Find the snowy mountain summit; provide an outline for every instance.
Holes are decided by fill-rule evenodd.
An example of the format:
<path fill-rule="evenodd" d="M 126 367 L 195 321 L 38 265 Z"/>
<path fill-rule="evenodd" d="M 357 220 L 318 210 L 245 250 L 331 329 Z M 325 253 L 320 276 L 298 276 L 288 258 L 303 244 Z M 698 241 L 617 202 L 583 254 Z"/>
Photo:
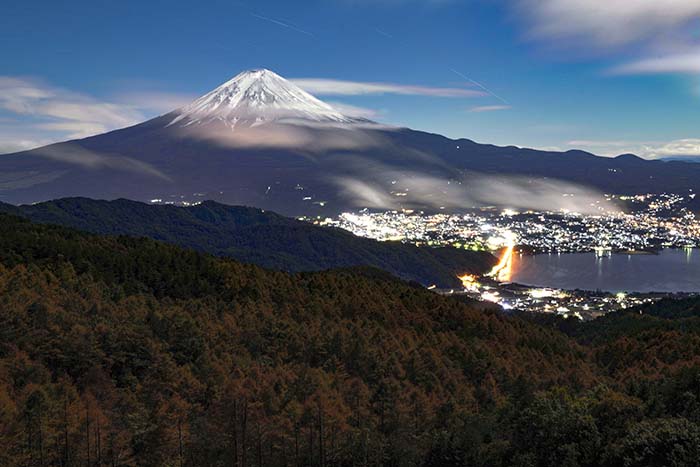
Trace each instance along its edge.
<path fill-rule="evenodd" d="M 339 123 L 352 123 L 358 120 L 342 114 L 329 105 L 316 98 L 288 80 L 267 69 L 243 71 L 230 80 L 184 107 L 172 112 L 176 116 L 168 125 L 190 126 L 211 123 L 222 123 L 232 128 L 257 126 L 264 123 L 286 121 L 300 121 Z"/>

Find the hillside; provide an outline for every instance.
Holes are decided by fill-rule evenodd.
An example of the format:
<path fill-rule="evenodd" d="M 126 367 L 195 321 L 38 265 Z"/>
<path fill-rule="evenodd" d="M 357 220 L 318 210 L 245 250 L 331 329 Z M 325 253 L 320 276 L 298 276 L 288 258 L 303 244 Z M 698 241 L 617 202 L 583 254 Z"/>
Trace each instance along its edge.
<path fill-rule="evenodd" d="M 617 465 L 697 465 L 700 442 L 699 369 L 682 367 L 692 340 L 677 342 L 676 366 L 659 367 L 656 375 L 628 370 L 622 378 L 600 365 L 598 344 L 569 337 L 554 327 L 484 310 L 363 269 L 293 274 L 266 270 L 147 239 L 93 235 L 61 227 L 34 224 L 16 217 L 0 214 L 0 446 L 0 465 L 237 466 L 330 465 L 513 465 L 572 466 Z M 647 350 L 659 345 L 633 333 L 619 337 Z M 630 317 L 623 313 L 606 318 L 612 322 Z M 694 327 L 680 332 L 696 337 Z M 661 332 L 659 339 L 676 338 Z"/>
<path fill-rule="evenodd" d="M 460 283 L 456 276 L 467 272 L 480 273 L 488 271 L 496 261 L 489 253 L 446 248 L 421 248 L 396 242 L 380 242 L 355 236 L 348 232 L 338 229 L 320 227 L 254 208 L 225 205 L 210 201 L 192 207 L 178 207 L 166 205 L 151 205 L 127 200 L 99 201 L 82 198 L 71 198 L 17 207 L 0 203 L 0 211 L 23 216 L 37 222 L 57 224 L 99 234 L 140 236 L 147 237 L 219 256 L 225 256 L 268 268 L 290 271 L 310 271 L 357 266 L 370 266 L 382 269 L 405 280 L 413 280 L 425 285 L 437 284 L 443 287 L 458 287 Z"/>

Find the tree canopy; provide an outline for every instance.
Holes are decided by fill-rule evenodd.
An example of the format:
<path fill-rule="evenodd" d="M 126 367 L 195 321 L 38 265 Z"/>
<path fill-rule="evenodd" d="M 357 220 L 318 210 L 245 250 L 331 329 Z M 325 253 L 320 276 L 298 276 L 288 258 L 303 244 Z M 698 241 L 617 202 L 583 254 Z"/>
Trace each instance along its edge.
<path fill-rule="evenodd" d="M 575 325 L 503 314 L 431 292 L 373 269 L 355 268 L 321 272 L 288 273 L 223 259 L 144 238 L 101 236 L 0 215 L 0 446 L 0 466 L 261 466 L 568 465 L 696 465 L 700 417 L 700 373 L 696 361 L 698 330 L 689 302 L 678 310 L 617 313 L 597 323 Z"/>

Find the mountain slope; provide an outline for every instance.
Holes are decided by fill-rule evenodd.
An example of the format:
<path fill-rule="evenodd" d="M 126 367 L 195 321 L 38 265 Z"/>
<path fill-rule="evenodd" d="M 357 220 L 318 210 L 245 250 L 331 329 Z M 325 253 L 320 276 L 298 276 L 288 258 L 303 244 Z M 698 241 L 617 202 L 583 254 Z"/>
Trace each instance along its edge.
<path fill-rule="evenodd" d="M 464 304 L 392 279 L 376 279 L 348 271 L 291 275 L 198 254 L 147 239 L 100 237 L 54 226 L 38 225 L 0 214 L 0 422 L 1 465 L 32 465 L 45 455 L 53 465 L 68 457 L 75 466 L 102 455 L 111 466 L 216 465 L 234 457 L 255 458 L 257 445 L 265 446 L 266 465 L 282 465 L 283 451 L 292 456 L 295 430 L 307 432 L 296 445 L 312 438 L 315 445 L 296 453 L 298 465 L 317 464 L 319 425 L 328 432 L 319 442 L 330 458 L 348 461 L 365 448 L 375 456 L 383 449 L 387 458 L 421 460 L 445 422 L 479 406 L 488 407 L 494 383 L 505 388 L 520 379 L 539 375 L 533 389 L 567 382 L 573 375 L 585 385 L 595 380 L 578 349 L 558 334 L 490 312 L 482 313 Z M 420 415 L 420 441 L 401 434 Z M 95 448 L 98 435 L 103 446 L 101 454 L 83 448 L 88 437 Z M 373 441 L 363 449 L 352 441 L 363 432 Z M 59 439 L 62 449 L 45 449 Z M 231 435 L 240 446 L 233 449 Z"/>
<path fill-rule="evenodd" d="M 212 199 L 229 204 L 256 206 L 289 215 L 328 215 L 363 207 L 436 209 L 445 205 L 455 209 L 475 205 L 516 204 L 523 202 L 522 190 L 541 196 L 548 205 L 575 187 L 552 183 L 558 180 L 606 192 L 625 194 L 670 191 L 681 193 L 700 190 L 700 165 L 661 161 L 649 161 L 628 155 L 616 158 L 599 157 L 582 151 L 554 152 L 480 144 L 466 139 L 453 140 L 439 135 L 356 120 L 346 116 L 269 70 L 246 71 L 185 107 L 135 126 L 108 133 L 0 157 L 0 201 L 16 204 L 73 196 L 107 199 L 126 198 L 140 200 L 162 199 L 176 202 Z"/>
<path fill-rule="evenodd" d="M 145 236 L 216 255 L 230 257 L 269 268 L 291 271 L 309 271 L 356 266 L 370 266 L 382 269 L 403 279 L 416 281 L 425 285 L 437 284 L 443 287 L 458 287 L 460 283 L 456 276 L 467 272 L 480 273 L 489 271 L 496 259 L 486 252 L 477 252 L 446 248 L 421 248 L 396 242 L 380 242 L 355 236 L 343 230 L 317 226 L 253 208 L 228 206 L 209 201 L 190 207 L 151 205 L 127 200 L 99 201 L 82 198 L 71 198 L 17 207 L 0 203 L 0 211 L 22 216 L 37 222 L 63 225 L 90 232 L 113 235 Z"/>
<path fill-rule="evenodd" d="M 42 465 L 196 466 L 209 465 L 269 466 L 300 465 L 349 465 L 365 458 L 368 465 L 481 466 L 696 466 L 700 450 L 700 405 L 697 400 L 700 378 L 697 362 L 697 307 L 682 305 L 680 319 L 694 319 L 692 325 L 667 334 L 665 323 L 648 333 L 621 335 L 614 345 L 580 344 L 562 333 L 513 316 L 478 311 L 469 305 L 392 279 L 345 271 L 287 274 L 204 255 L 148 239 L 97 236 L 0 214 L 0 446 L 0 465 L 11 467 Z M 653 367 L 654 360 L 625 359 L 625 372 L 610 371 L 607 362 L 661 350 L 672 343 L 673 365 Z M 608 322 L 627 319 L 636 312 L 611 315 Z M 655 313 L 674 322 L 672 313 Z"/>

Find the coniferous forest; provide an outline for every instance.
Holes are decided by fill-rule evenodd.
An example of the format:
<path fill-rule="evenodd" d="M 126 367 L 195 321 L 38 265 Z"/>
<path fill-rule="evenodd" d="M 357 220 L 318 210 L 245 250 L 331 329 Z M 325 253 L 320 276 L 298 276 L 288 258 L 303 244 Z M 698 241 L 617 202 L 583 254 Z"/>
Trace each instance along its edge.
<path fill-rule="evenodd" d="M 0 216 L 0 466 L 230 466 L 234 467 L 321 466 L 700 466 L 700 300 L 663 301 L 645 309 L 614 313 L 587 323 L 544 316 L 510 315 L 472 303 L 438 295 L 373 268 L 353 268 L 320 272 L 288 273 L 269 270 L 147 239 L 99 236 L 4 215 Z"/>

